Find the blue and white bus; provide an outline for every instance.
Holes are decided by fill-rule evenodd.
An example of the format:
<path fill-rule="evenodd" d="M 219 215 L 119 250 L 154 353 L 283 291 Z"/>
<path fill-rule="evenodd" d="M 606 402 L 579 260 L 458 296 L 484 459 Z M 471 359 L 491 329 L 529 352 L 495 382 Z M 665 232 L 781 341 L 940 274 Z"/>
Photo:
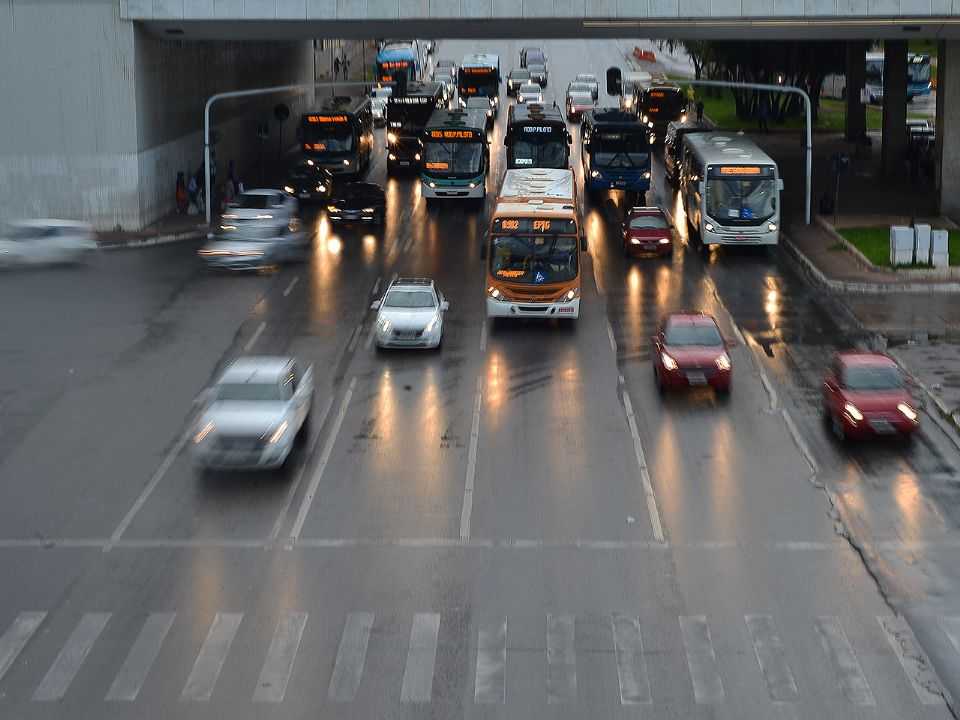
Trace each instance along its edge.
<path fill-rule="evenodd" d="M 932 88 L 932 75 L 931 60 L 929 54 L 919 54 L 909 53 L 907 59 L 907 102 L 912 101 L 914 97 L 930 95 Z M 866 58 L 865 89 L 868 101 L 872 103 L 882 103 L 884 94 L 884 86 L 883 82 L 885 58 L 884 53 L 867 53 Z"/>
<path fill-rule="evenodd" d="M 418 40 L 389 40 L 385 42 L 376 56 L 374 71 L 376 82 L 396 82 L 399 75 L 405 76 L 408 82 L 420 81 L 423 77 L 425 61 L 421 46 Z"/>
<path fill-rule="evenodd" d="M 635 112 L 611 108 L 589 111 L 583 115 L 581 130 L 581 156 L 586 194 L 592 196 L 604 190 L 620 190 L 638 197 L 628 198 L 627 206 L 635 204 L 650 187 L 651 177 L 651 146 L 654 139 L 649 127 L 638 118 Z"/>

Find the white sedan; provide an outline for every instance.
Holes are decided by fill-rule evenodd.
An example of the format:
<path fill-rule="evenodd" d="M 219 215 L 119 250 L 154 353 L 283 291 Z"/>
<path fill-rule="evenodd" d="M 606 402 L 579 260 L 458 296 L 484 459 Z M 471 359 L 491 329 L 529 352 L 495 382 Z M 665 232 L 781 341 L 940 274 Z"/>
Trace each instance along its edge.
<path fill-rule="evenodd" d="M 194 430 L 191 444 L 196 465 L 204 469 L 271 469 L 283 466 L 293 448 L 295 439 L 307 425 L 312 407 L 313 391 L 312 365 L 303 370 L 292 357 L 252 356 L 237 359 L 226 369 L 213 386 L 200 395 L 206 403 Z"/>
<path fill-rule="evenodd" d="M 46 219 L 42 220 L 24 220 L 11 223 L 0 232 L 0 267 L 12 267 L 32 265 L 77 263 L 85 259 L 90 252 L 97 249 L 91 226 L 87 223 L 65 220 Z"/>
<path fill-rule="evenodd" d="M 543 104 L 543 93 L 542 88 L 539 84 L 533 83 L 526 83 L 521 85 L 517 93 L 517 100 L 519 104 L 532 104 L 534 103 Z"/>
<path fill-rule="evenodd" d="M 444 313 L 449 309 L 449 304 L 430 278 L 398 278 L 390 284 L 383 298 L 374 302 L 370 308 L 377 311 L 375 330 L 377 348 L 439 348 L 442 342 Z"/>

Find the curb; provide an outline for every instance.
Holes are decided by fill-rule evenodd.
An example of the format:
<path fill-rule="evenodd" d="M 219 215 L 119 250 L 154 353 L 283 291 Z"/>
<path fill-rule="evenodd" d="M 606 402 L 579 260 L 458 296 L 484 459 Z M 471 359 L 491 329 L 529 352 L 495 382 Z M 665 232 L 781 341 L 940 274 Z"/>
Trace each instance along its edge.
<path fill-rule="evenodd" d="M 140 239 L 132 239 L 116 243 L 108 243 L 102 244 L 98 243 L 99 249 L 103 251 L 109 251 L 127 249 L 137 249 L 157 246 L 198 239 L 204 237 L 205 232 L 198 230 L 187 232 L 153 236 Z"/>
<path fill-rule="evenodd" d="M 956 446 L 960 449 L 960 410 L 952 412 L 942 400 L 922 381 L 913 373 L 895 350 L 887 350 L 887 354 L 893 358 L 902 371 L 909 375 L 913 381 L 922 391 L 926 397 L 933 405 L 939 415 L 949 426 L 952 431 L 951 438 Z"/>

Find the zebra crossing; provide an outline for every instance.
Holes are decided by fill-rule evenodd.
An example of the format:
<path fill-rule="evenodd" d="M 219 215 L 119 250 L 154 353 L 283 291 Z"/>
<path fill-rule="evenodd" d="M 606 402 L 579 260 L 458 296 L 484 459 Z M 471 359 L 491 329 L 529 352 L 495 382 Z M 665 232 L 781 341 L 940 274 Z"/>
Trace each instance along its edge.
<path fill-rule="evenodd" d="M 20 664 L 43 671 L 29 699 L 39 703 L 63 700 L 86 662 L 97 654 L 97 644 L 114 615 L 109 612 L 91 612 L 81 615 L 47 666 L 33 657 L 29 663 L 23 658 L 49 619 L 45 611 L 23 611 L 11 620 L 0 640 L 0 707 L 9 696 L 3 681 Z M 619 613 L 604 615 L 609 631 L 609 653 L 615 663 L 620 705 L 652 705 L 658 697 L 648 665 L 655 656 L 644 651 L 644 629 L 638 617 Z M 147 615 L 103 697 L 105 704 L 134 703 L 151 679 L 151 672 L 170 634 L 177 628 L 177 612 L 158 612 Z M 789 658 L 788 646 L 773 615 L 751 614 L 742 617 L 750 647 L 737 650 L 752 655 L 770 700 L 787 704 L 803 698 Z M 508 672 L 511 650 L 508 621 L 505 617 L 477 624 L 469 641 L 474 702 L 479 705 L 502 705 L 508 702 Z M 720 705 L 728 700 L 733 689 L 726 686 L 707 616 L 678 616 L 676 628 L 686 661 L 691 699 L 696 705 Z M 572 614 L 547 613 L 543 627 L 544 699 L 547 704 L 570 704 L 578 701 L 578 617 Z M 199 649 L 185 666 L 191 668 L 178 699 L 183 703 L 205 703 L 215 699 L 218 681 L 244 622 L 243 612 L 216 612 Z M 827 664 L 845 701 L 857 707 L 877 707 L 875 692 L 839 617 L 812 617 L 809 629 L 824 654 L 816 660 Z M 309 625 L 309 612 L 290 611 L 278 619 L 250 700 L 254 703 L 275 704 L 284 702 Z M 373 612 L 357 611 L 344 616 L 326 695 L 329 703 L 346 704 L 355 701 L 361 688 L 377 618 Z M 430 703 L 434 698 L 433 688 L 443 620 L 441 613 L 425 612 L 412 615 L 405 662 L 396 698 L 403 704 Z M 877 616 L 875 628 L 883 635 L 920 705 L 943 705 L 945 692 L 907 623 L 898 616 Z M 938 618 L 938 626 L 960 657 L 960 616 Z"/>

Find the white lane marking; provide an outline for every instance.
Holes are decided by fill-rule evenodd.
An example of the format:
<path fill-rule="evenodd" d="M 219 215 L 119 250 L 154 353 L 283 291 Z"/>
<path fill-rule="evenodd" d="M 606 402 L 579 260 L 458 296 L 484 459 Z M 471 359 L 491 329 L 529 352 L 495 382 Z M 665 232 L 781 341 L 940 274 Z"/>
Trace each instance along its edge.
<path fill-rule="evenodd" d="M 664 543 L 665 538 L 656 500 L 645 456 L 640 438 L 635 416 L 631 401 L 626 389 L 622 389 L 622 396 L 627 417 L 629 429 L 632 437 L 648 511 L 654 537 L 657 542 Z"/>
<path fill-rule="evenodd" d="M 876 616 L 878 621 L 919 700 L 924 705 L 945 705 L 944 691 L 935 670 L 919 644 L 905 619 L 899 616 Z"/>
<path fill-rule="evenodd" d="M 577 695 L 576 658 L 575 649 L 575 619 L 573 615 L 559 615 L 547 614 L 546 656 L 547 662 L 547 692 L 549 704 L 575 702 Z"/>
<path fill-rule="evenodd" d="M 680 616 L 679 623 L 696 703 L 701 704 L 722 703 L 726 697 L 720 674 L 708 624 L 705 616 Z"/>
<path fill-rule="evenodd" d="M 505 704 L 506 691 L 507 617 L 501 623 L 484 625 L 479 628 L 475 680 L 475 702 L 479 704 Z"/>
<path fill-rule="evenodd" d="M 787 661 L 785 648 L 770 615 L 746 615 L 745 621 L 751 636 L 757 661 L 766 682 L 771 699 L 778 701 L 787 701 L 796 700 L 799 693 L 792 671 Z"/>
<path fill-rule="evenodd" d="M 133 520 L 183 449 L 192 431 L 183 433 L 164 458 L 151 479 L 133 505 L 121 521 L 103 548 L 105 552 L 110 550 L 121 538 Z"/>
<path fill-rule="evenodd" d="M 485 315 L 481 325 L 480 346 L 480 353 L 483 354 L 486 352 L 488 340 L 488 329 L 489 321 Z"/>
<path fill-rule="evenodd" d="M 427 703 L 431 701 L 433 678 L 437 652 L 440 621 L 440 613 L 417 613 L 414 617 L 410 635 L 410 640 L 401 689 L 401 702 L 410 703 Z"/>
<path fill-rule="evenodd" d="M 652 700 L 643 649 L 642 637 L 638 618 L 615 614 L 611 618 L 620 692 L 621 705 L 650 704 Z"/>
<path fill-rule="evenodd" d="M 81 619 L 33 695 L 34 701 L 56 701 L 62 699 L 86 658 L 111 617 L 111 613 L 86 613 Z"/>
<path fill-rule="evenodd" d="M 105 697 L 106 701 L 120 701 L 131 702 L 135 701 L 174 621 L 175 613 L 156 613 L 150 614 L 130 650 L 124 663 Z"/>
<path fill-rule="evenodd" d="M 369 351 L 373 344 L 375 338 L 376 330 L 376 320 L 374 320 L 370 327 L 364 346 L 365 350 Z"/>
<path fill-rule="evenodd" d="M 243 618 L 243 613 L 217 613 L 213 621 L 182 692 L 181 699 L 188 701 L 209 701 L 233 641 Z"/>
<path fill-rule="evenodd" d="M 294 288 L 299 282 L 300 279 L 299 276 L 295 276 L 283 292 L 283 297 L 288 297 Z"/>
<path fill-rule="evenodd" d="M 789 432 L 811 470 L 814 474 L 818 473 L 818 466 L 814 457 L 805 439 L 801 433 L 792 416 L 788 409 L 783 408 L 782 413 Z"/>
<path fill-rule="evenodd" d="M 376 297 L 378 294 L 381 282 L 381 278 L 382 277 L 378 276 L 375 281 L 371 289 L 370 294 L 371 297 Z"/>
<path fill-rule="evenodd" d="M 838 618 L 834 616 L 822 616 L 817 618 L 815 626 L 823 648 L 830 661 L 839 685 L 847 699 L 855 705 L 866 706 L 875 706 L 876 702 L 859 662 Z"/>
<path fill-rule="evenodd" d="M 263 666 L 253 697 L 253 702 L 279 703 L 283 701 L 308 618 L 307 612 L 287 612 L 278 623 L 269 648 L 267 658 Z"/>
<path fill-rule="evenodd" d="M 612 352 L 615 354 L 617 353 L 617 345 L 613 329 L 611 324 L 608 319 L 606 324 L 606 328 L 609 341 Z"/>
<path fill-rule="evenodd" d="M 244 346 L 243 353 L 249 353 L 258 340 L 265 329 L 267 324 L 266 321 L 261 321 L 257 328 Z"/>
<path fill-rule="evenodd" d="M 941 628 L 958 654 L 960 654 L 960 616 L 951 616 L 949 617 L 941 617 L 939 623 Z M 0 678 L 2 678 L 2 670 L 3 666 L 0 661 Z M 1 659 L 3 654 L 0 654 Z"/>
<path fill-rule="evenodd" d="M 333 450 L 335 443 L 347 411 L 353 393 L 356 386 L 356 377 L 353 377 L 345 394 L 318 465 L 311 480 L 306 493 L 303 499 L 290 536 L 290 542 L 296 542 L 300 535 Z"/>
<path fill-rule="evenodd" d="M 46 617 L 46 612 L 40 611 L 38 612 L 20 612 L 0 640 L 0 681 L 3 678 Z"/>
<path fill-rule="evenodd" d="M 275 522 L 270 535 L 270 542 L 275 541 L 279 536 L 288 515 L 294 499 L 298 491 L 319 437 L 333 404 L 334 397 L 330 395 L 320 416 L 316 421 L 312 421 L 315 431 L 304 456 L 304 461 L 298 470 L 295 478 L 289 489 L 283 506 Z"/>
<path fill-rule="evenodd" d="M 348 354 L 354 352 L 359 341 L 359 339 L 362 333 L 362 324 L 356 327 L 353 332 L 349 341 L 347 349 Z"/>
<path fill-rule="evenodd" d="M 348 615 L 342 634 L 328 691 L 328 698 L 335 702 L 351 702 L 356 695 L 362 677 L 370 634 L 374 620 L 373 612 L 355 612 Z"/>
<path fill-rule="evenodd" d="M 776 410 L 779 404 L 778 394 L 771 383 L 763 366 L 758 361 L 758 370 L 761 382 L 767 392 L 769 400 L 769 409 L 772 411 Z"/>
<path fill-rule="evenodd" d="M 477 457 L 479 436 L 480 417 L 482 400 L 482 378 L 477 378 L 476 390 L 469 445 L 464 494 L 462 506 L 460 526 L 460 541 L 468 540 L 470 536 L 472 510 Z"/>

